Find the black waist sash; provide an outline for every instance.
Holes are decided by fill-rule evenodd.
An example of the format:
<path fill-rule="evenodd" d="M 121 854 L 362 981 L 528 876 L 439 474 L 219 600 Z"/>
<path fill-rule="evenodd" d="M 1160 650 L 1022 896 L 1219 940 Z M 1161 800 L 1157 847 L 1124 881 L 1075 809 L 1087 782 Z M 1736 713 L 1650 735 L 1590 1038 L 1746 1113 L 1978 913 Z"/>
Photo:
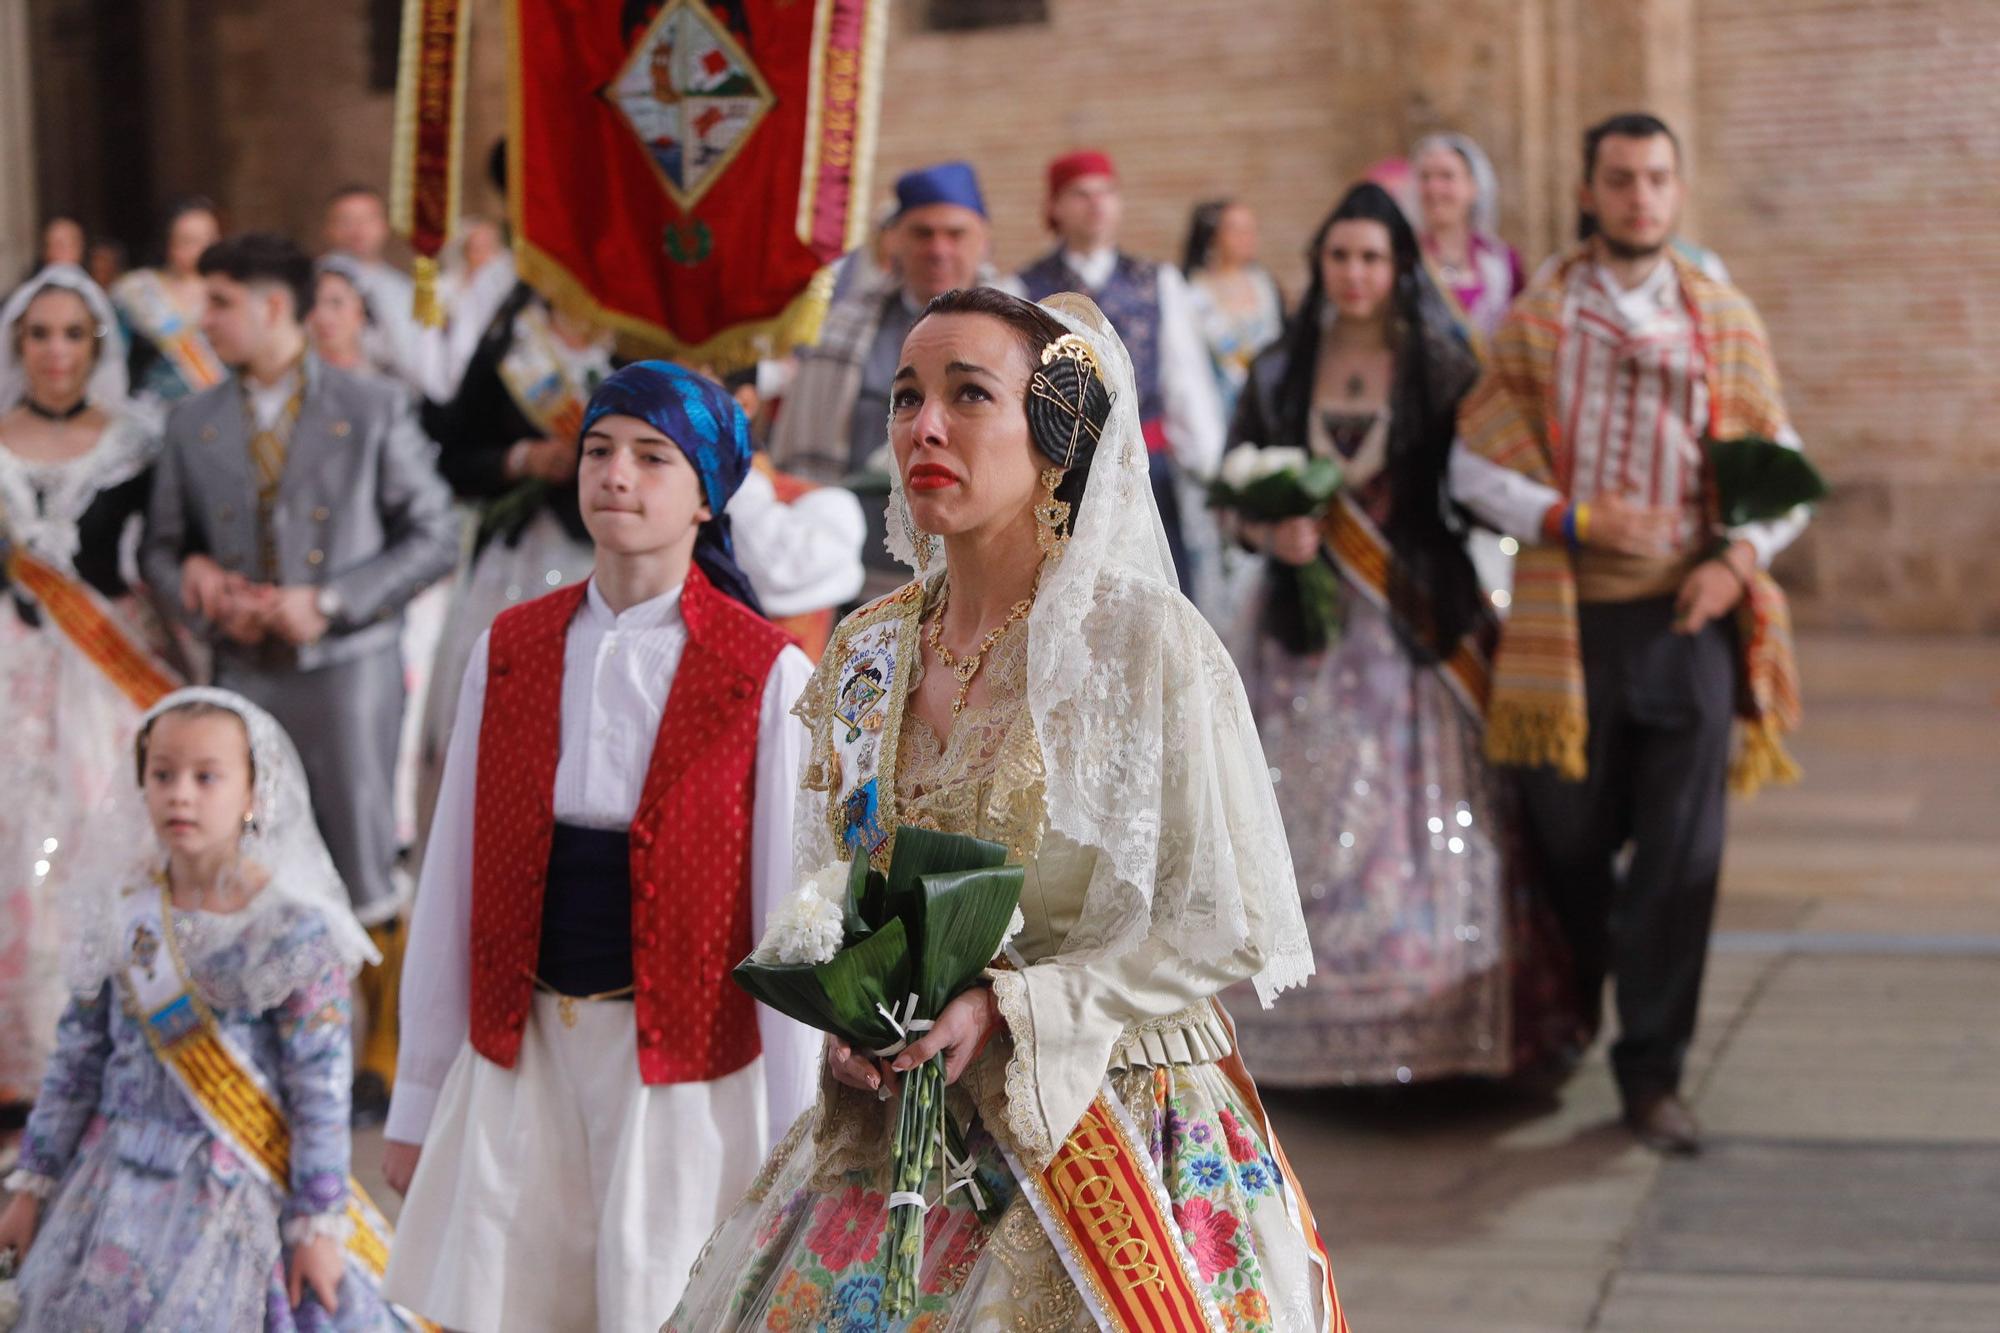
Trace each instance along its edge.
<path fill-rule="evenodd" d="M 537 975 L 551 989 L 566 995 L 588 996 L 629 987 L 633 982 L 629 840 L 626 831 L 590 829 L 557 822 L 552 839 L 543 903 Z"/>

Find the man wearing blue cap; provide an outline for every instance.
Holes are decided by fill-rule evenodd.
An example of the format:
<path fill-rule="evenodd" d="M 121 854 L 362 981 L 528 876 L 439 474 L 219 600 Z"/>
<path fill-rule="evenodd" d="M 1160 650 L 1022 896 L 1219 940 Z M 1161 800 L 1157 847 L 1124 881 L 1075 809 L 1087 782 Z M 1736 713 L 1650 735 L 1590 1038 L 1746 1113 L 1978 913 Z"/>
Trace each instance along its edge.
<path fill-rule="evenodd" d="M 931 299 L 952 289 L 987 284 L 1019 294 L 1019 288 L 996 276 L 987 264 L 991 242 L 986 207 L 975 170 L 966 162 L 948 162 L 908 172 L 896 181 L 897 209 L 888 224 L 887 251 L 892 271 L 877 278 L 857 280 L 830 308 L 816 346 L 801 351 L 798 369 L 785 395 L 769 447 L 772 462 L 783 471 L 815 482 L 834 482 L 864 469 L 886 442 L 889 394 L 903 340 Z"/>

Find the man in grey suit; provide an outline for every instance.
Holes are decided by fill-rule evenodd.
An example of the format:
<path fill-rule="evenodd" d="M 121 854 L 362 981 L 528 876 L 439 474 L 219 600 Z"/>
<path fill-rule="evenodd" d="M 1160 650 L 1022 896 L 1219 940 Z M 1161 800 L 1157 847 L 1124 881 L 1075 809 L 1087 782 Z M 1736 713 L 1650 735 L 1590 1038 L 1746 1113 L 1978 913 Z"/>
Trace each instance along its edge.
<path fill-rule="evenodd" d="M 455 562 L 457 538 L 449 493 L 400 386 L 327 366 L 306 352 L 302 320 L 312 301 L 313 271 L 309 257 L 283 236 L 249 232 L 217 242 L 199 260 L 208 295 L 202 330 L 234 375 L 221 384 L 179 402 L 168 420 L 149 510 L 141 561 L 147 581 L 214 647 L 216 683 L 262 704 L 288 729 L 304 760 L 317 820 L 361 920 L 390 948 L 399 905 L 391 874 L 398 852 L 391 796 L 405 688 L 399 641 L 404 606 Z"/>

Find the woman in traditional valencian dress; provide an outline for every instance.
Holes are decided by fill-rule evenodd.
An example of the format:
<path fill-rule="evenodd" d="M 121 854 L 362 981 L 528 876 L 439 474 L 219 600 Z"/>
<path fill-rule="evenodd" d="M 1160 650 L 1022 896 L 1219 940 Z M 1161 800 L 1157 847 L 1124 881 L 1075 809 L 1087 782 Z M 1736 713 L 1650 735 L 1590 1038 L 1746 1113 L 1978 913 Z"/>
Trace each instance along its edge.
<path fill-rule="evenodd" d="M 1232 445 L 1291 446 L 1340 463 L 1345 485 L 1326 519 L 1239 526 L 1244 544 L 1269 556 L 1268 580 L 1231 635 L 1278 789 L 1317 963 L 1317 981 L 1298 1001 L 1242 1018 L 1244 1058 L 1262 1081 L 1290 1086 L 1407 1082 L 1457 1074 L 1509 1074 L 1575 1034 L 1553 983 L 1563 970 L 1539 941 L 1508 795 L 1482 758 L 1483 714 L 1492 619 L 1463 546 L 1463 526 L 1443 508 L 1442 479 L 1459 401 L 1477 377 L 1473 354 L 1454 333 L 1422 266 L 1416 239 L 1391 195 L 1370 182 L 1351 189 L 1313 238 L 1310 290 L 1286 337 L 1257 360 L 1231 430 Z M 1330 649 L 1303 652 L 1296 567 L 1324 559 L 1338 572 L 1344 621 Z"/>
<path fill-rule="evenodd" d="M 427 829 L 456 709 L 457 690 L 475 643 L 501 611 L 588 577 L 594 552 L 582 517 L 575 480 L 577 432 L 589 397 L 614 368 L 611 337 L 576 314 L 552 305 L 525 283 L 518 282 L 484 333 L 450 404 L 426 403 L 422 419 L 426 432 L 440 444 L 439 469 L 461 501 L 479 507 L 472 562 L 459 579 L 430 677 L 424 707 L 418 792 L 419 828 Z"/>
<path fill-rule="evenodd" d="M 1306 1200 L 1282 1162 L 1215 996 L 1234 981 L 1250 981 L 1263 1002 L 1306 979 L 1311 964 L 1278 812 L 1241 687 L 1221 645 L 1177 588 L 1149 481 L 1129 357 L 1091 303 L 1066 293 L 1042 307 L 982 289 L 938 297 L 906 339 L 892 393 L 891 542 L 922 577 L 843 622 L 797 710 L 814 734 L 796 837 L 801 875 L 859 854 L 886 862 L 901 824 L 999 841 L 1026 866 L 1022 930 L 1002 966 L 947 1006 L 932 1029 L 891 1064 L 830 1042 L 820 1097 L 710 1243 L 668 1330 L 863 1329 L 908 1333 L 1021 1326 L 1055 1330 L 1344 1330 Z M 978 1185 L 928 1203 L 917 1311 L 904 1319 L 882 1315 L 893 1089 L 902 1070 L 940 1051 Z"/>
<path fill-rule="evenodd" d="M 19 1130 L 23 1105 L 36 1095 L 62 1003 L 55 904 L 67 893 L 72 862 L 95 805 L 128 770 L 131 740 L 143 707 L 174 683 L 155 658 L 165 641 L 157 617 L 127 583 L 120 551 L 144 511 L 159 437 L 128 408 L 122 343 L 109 300 L 79 268 L 56 265 L 23 284 L 0 311 L 0 542 L 6 566 L 0 582 L 0 772 L 0 991 L 0 1134 Z"/>
<path fill-rule="evenodd" d="M 135 270 L 121 278 L 111 292 L 131 342 L 129 376 L 134 397 L 163 406 L 221 382 L 228 374 L 200 328 L 207 292 L 197 267 L 201 254 L 221 236 L 220 225 L 214 206 L 203 198 L 189 198 L 171 209 L 164 230 L 163 264 L 158 268 Z"/>
<path fill-rule="evenodd" d="M 1245 202 L 1220 198 L 1197 205 L 1192 216 L 1183 265 L 1204 339 L 1215 367 L 1225 417 L 1232 413 L 1254 357 L 1282 333 L 1285 313 L 1282 294 L 1269 271 L 1257 261 L 1258 235 L 1256 216 Z"/>
<path fill-rule="evenodd" d="M 1487 156 L 1472 139 L 1460 134 L 1441 133 L 1423 138 L 1411 152 L 1421 216 L 1420 238 L 1425 260 L 1440 295 L 1463 333 L 1477 351 L 1494 331 L 1526 282 L 1520 255 L 1496 234 L 1498 215 L 1498 180 Z"/>
<path fill-rule="evenodd" d="M 21 1333 L 148 1329 L 286 1333 L 339 1329 L 380 1333 L 405 1326 L 378 1297 L 379 1276 L 392 1235 L 350 1176 L 351 976 L 374 952 L 319 836 L 298 752 L 274 718 L 234 693 L 202 688 L 169 693 L 143 717 L 134 748 L 123 756 L 121 791 L 96 811 L 95 839 L 71 893 L 60 1042 L 6 1190 L 14 1196 L 0 1216 L 0 1248 L 20 1261 Z"/>

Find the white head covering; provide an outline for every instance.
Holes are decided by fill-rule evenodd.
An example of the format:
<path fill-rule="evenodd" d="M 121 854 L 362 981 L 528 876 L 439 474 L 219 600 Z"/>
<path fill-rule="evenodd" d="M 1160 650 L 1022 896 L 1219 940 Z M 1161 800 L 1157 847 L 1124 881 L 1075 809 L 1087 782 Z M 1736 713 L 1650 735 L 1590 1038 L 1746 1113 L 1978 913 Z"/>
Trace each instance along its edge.
<path fill-rule="evenodd" d="M 84 394 L 89 403 L 109 412 L 125 407 L 129 392 L 127 351 L 122 330 L 109 297 L 82 269 L 72 264 L 48 265 L 14 291 L 0 310 L 0 411 L 12 407 L 22 400 L 27 388 L 26 374 L 16 350 L 15 331 L 32 300 L 50 287 L 73 291 L 83 299 L 95 324 L 98 341 L 97 359 Z"/>
<path fill-rule="evenodd" d="M 1467 165 L 1475 188 L 1469 221 L 1472 232 L 1490 236 L 1495 233 L 1498 222 L 1498 190 L 1497 177 L 1490 160 L 1476 142 L 1464 134 L 1453 132 L 1442 132 L 1429 135 L 1418 141 L 1408 157 L 1414 173 L 1421 155 L 1433 148 L 1446 148 L 1456 153 Z"/>
<path fill-rule="evenodd" d="M 1044 568 L 1029 624 L 1027 696 L 1042 752 L 1049 828 L 1100 855 L 1078 919 L 1061 952 L 1078 961 L 1126 954 L 1151 935 L 1195 962 L 1214 962 L 1253 946 L 1264 962 L 1254 981 L 1262 1002 L 1311 975 L 1313 964 L 1282 819 L 1240 676 L 1208 623 L 1180 593 L 1151 485 L 1132 362 L 1122 342 L 1089 299 L 1065 292 L 1041 306 L 1089 346 L 1112 393 L 1111 414 L 1094 453 L 1066 552 Z M 892 480 L 887 529 L 890 552 L 915 567 L 910 513 L 899 475 Z"/>
<path fill-rule="evenodd" d="M 380 959 L 366 931 L 351 911 L 348 896 L 314 821 L 306 776 L 293 742 L 271 714 L 231 691 L 196 686 L 175 691 L 156 703 L 142 718 L 141 733 L 161 715 L 184 704 L 203 703 L 234 712 L 246 727 L 254 770 L 251 819 L 240 844 L 241 862 L 268 871 L 268 880 L 247 908 L 232 914 L 183 913 L 183 929 L 204 929 L 219 937 L 244 932 L 271 921 L 271 909 L 287 903 L 308 910 L 324 921 L 333 951 L 348 970 Z M 82 853 L 72 884 L 65 976 L 74 993 L 93 994 L 122 964 L 122 900 L 128 890 L 147 884 L 165 859 L 156 842 L 137 831 L 150 824 L 138 782 L 119 785 L 93 826 L 100 831 L 94 845 Z M 299 973 L 303 962 L 316 967 L 318 960 L 297 960 L 277 951 L 249 949 L 245 952 L 254 971 L 227 979 L 232 1001 L 257 1010 L 272 1007 L 311 976 Z"/>

